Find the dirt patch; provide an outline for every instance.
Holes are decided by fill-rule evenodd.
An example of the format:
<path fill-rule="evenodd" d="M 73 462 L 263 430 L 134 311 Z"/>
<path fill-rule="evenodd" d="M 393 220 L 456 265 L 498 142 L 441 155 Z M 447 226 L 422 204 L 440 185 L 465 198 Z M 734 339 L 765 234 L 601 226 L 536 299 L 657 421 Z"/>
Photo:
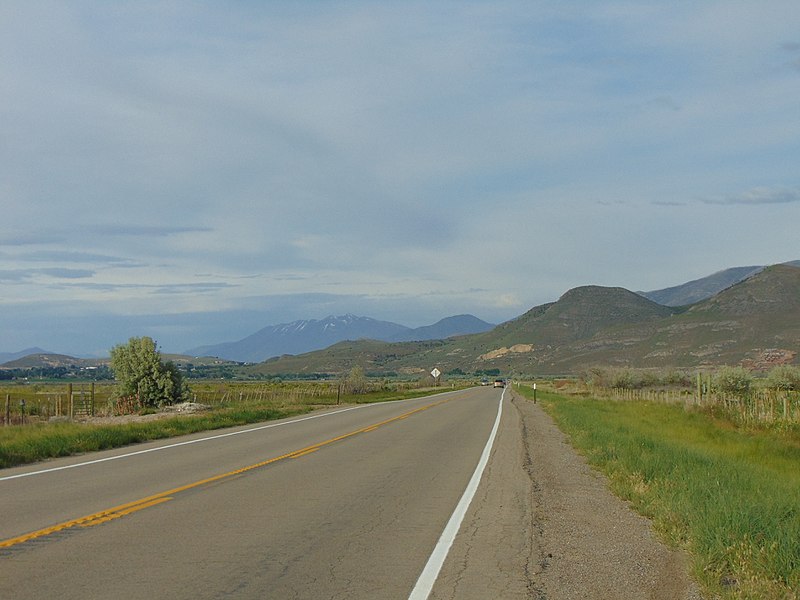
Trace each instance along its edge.
<path fill-rule="evenodd" d="M 797 356 L 797 352 L 792 350 L 784 349 L 767 349 L 762 351 L 753 359 L 746 359 L 742 361 L 742 366 L 751 370 L 755 370 L 766 371 L 776 366 L 781 365 L 792 364 Z"/>
<path fill-rule="evenodd" d="M 533 350 L 533 346 L 529 344 L 517 344 L 510 347 L 503 347 L 489 352 L 479 356 L 479 360 L 490 360 L 502 357 L 511 353 L 518 354 L 532 352 Z"/>
<path fill-rule="evenodd" d="M 156 413 L 147 414 L 141 415 L 137 414 L 108 416 L 93 416 L 80 419 L 80 422 L 95 424 L 121 424 L 133 422 L 144 422 L 184 415 L 195 414 L 209 410 L 210 406 L 194 402 L 186 402 L 166 407 Z"/>

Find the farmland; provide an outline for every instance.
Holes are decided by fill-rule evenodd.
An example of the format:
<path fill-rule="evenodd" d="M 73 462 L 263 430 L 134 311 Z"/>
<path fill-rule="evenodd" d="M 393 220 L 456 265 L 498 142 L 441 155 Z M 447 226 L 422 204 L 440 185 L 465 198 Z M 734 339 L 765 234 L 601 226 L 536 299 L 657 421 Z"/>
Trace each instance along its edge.
<path fill-rule="evenodd" d="M 8 425 L 0 428 L 0 468 L 61 456 L 110 448 L 155 439 L 287 417 L 341 404 L 380 402 L 416 397 L 430 393 L 434 389 L 415 382 L 391 382 L 344 378 L 336 382 L 289 382 L 273 383 L 251 382 L 201 381 L 192 384 L 192 401 L 188 406 L 168 407 L 160 411 L 114 400 L 114 383 L 39 383 L 31 385 L 7 384 L 0 386 L 0 395 L 7 400 Z M 93 403 L 87 411 L 86 404 L 93 398 Z"/>

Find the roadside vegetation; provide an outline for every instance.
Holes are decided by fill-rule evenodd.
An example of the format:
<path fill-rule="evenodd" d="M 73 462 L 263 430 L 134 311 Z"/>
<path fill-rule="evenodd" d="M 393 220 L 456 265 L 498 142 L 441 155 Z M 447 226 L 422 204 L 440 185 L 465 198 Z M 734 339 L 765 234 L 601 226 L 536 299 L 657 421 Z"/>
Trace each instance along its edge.
<path fill-rule="evenodd" d="M 0 426 L 0 469 L 46 459 L 118 447 L 134 443 L 288 417 L 342 404 L 381 402 L 413 398 L 468 385 L 468 382 L 447 382 L 443 387 L 431 387 L 427 381 L 403 381 L 371 380 L 357 367 L 336 382 L 252 382 L 200 381 L 193 383 L 188 393 L 189 404 L 158 407 L 129 400 L 120 401 L 117 385 L 109 382 L 98 384 L 70 384 L 71 394 L 88 397 L 92 389 L 95 407 L 93 415 L 72 419 L 65 415 L 68 405 L 66 385 L 62 383 L 25 386 L 14 384 L 0 385 L 0 395 L 13 396 L 14 418 L 11 425 Z M 20 402 L 25 400 L 25 414 L 20 416 Z"/>
<path fill-rule="evenodd" d="M 173 362 L 163 360 L 156 343 L 151 337 L 131 337 L 127 344 L 119 344 L 110 350 L 111 366 L 117 384 L 116 397 L 121 400 L 126 399 L 135 401 L 138 405 L 148 407 L 159 407 L 187 400 L 189 396 L 189 388 L 182 375 Z"/>
<path fill-rule="evenodd" d="M 725 380 L 732 386 L 717 404 L 692 402 L 690 394 L 674 394 L 683 401 L 671 402 L 636 399 L 600 399 L 590 392 L 583 381 L 538 386 L 538 400 L 587 460 L 608 477 L 613 491 L 652 521 L 656 530 L 669 544 L 686 549 L 692 558 L 694 574 L 710 596 L 731 599 L 797 599 L 800 586 L 800 431 L 796 422 L 770 417 L 762 421 L 749 418 L 743 409 L 756 386 L 748 373 L 723 370 L 722 376 L 710 381 L 718 388 Z M 533 389 L 521 385 L 520 390 L 533 399 Z M 784 414 L 782 405 L 774 414 Z M 771 381 L 786 380 L 775 375 Z"/>
<path fill-rule="evenodd" d="M 670 403 L 681 403 L 688 407 L 695 407 L 732 421 L 738 426 L 774 429 L 792 429 L 800 433 L 800 366 L 779 365 L 764 373 L 756 374 L 740 366 L 735 367 L 725 366 L 712 371 L 612 369 L 595 368 L 585 372 L 569 390 L 570 394 L 617 400 L 645 400 Z"/>

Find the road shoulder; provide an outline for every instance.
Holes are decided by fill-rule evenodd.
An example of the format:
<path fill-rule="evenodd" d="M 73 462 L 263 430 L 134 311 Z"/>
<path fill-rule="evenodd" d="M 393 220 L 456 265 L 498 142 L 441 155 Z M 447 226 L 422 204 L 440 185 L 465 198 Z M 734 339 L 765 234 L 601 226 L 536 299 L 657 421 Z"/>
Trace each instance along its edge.
<path fill-rule="evenodd" d="M 610 492 L 605 478 L 593 470 L 569 444 L 567 438 L 541 408 L 517 394 L 510 394 L 495 447 L 478 492 L 468 512 L 431 596 L 437 599 L 534 598 L 538 600 L 559 600 L 576 598 L 646 600 L 700 600 L 702 596 L 688 574 L 685 556 L 662 543 L 652 530 L 651 523 Z"/>

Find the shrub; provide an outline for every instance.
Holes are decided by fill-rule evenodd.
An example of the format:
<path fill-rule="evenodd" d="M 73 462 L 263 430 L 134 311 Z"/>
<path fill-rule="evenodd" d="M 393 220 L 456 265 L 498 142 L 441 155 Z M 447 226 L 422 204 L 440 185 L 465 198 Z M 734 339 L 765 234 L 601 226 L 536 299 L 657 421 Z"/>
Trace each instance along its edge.
<path fill-rule="evenodd" d="M 641 387 L 641 379 L 630 370 L 620 370 L 612 373 L 610 383 L 612 388 L 631 389 L 637 389 Z"/>
<path fill-rule="evenodd" d="M 766 380 L 767 387 L 771 389 L 783 391 L 800 391 L 800 368 L 787 365 L 780 365 L 773 368 L 768 374 Z"/>
<path fill-rule="evenodd" d="M 111 351 L 111 366 L 119 386 L 117 397 L 136 397 L 140 405 L 155 407 L 174 403 L 188 398 L 189 390 L 180 373 L 173 363 L 169 362 L 164 363 L 154 341 L 148 337 L 130 338 L 127 344 L 115 346 Z"/>
<path fill-rule="evenodd" d="M 363 369 L 359 366 L 354 366 L 342 380 L 341 385 L 342 392 L 349 395 L 357 395 L 367 393 L 369 386 L 369 382 L 364 373 Z"/>
<path fill-rule="evenodd" d="M 753 378 L 749 371 L 741 367 L 724 367 L 714 376 L 714 385 L 718 392 L 727 395 L 738 397 L 744 397 L 748 395 L 752 386 Z"/>

